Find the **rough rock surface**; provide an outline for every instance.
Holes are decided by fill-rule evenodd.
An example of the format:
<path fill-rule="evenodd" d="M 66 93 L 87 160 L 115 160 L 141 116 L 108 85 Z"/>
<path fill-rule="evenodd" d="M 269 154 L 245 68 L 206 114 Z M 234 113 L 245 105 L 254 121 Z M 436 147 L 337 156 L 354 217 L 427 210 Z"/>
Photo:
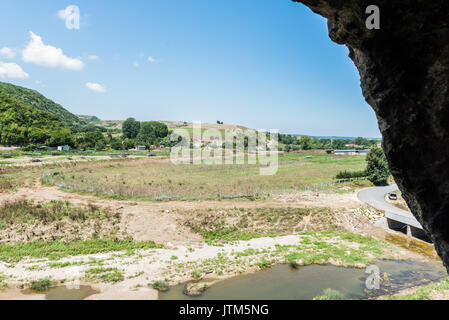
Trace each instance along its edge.
<path fill-rule="evenodd" d="M 449 1 L 444 0 L 293 0 L 305 4 L 315 12 L 327 18 L 330 38 L 337 43 L 346 45 L 349 49 L 351 58 L 359 70 L 363 94 L 366 100 L 376 112 L 380 130 L 383 136 L 383 146 L 389 162 L 391 171 L 413 213 L 420 222 L 434 243 L 438 253 L 449 271 Z M 380 10 L 380 30 L 370 30 L 366 28 L 365 21 L 368 16 L 365 12 L 368 5 L 377 5 Z"/>

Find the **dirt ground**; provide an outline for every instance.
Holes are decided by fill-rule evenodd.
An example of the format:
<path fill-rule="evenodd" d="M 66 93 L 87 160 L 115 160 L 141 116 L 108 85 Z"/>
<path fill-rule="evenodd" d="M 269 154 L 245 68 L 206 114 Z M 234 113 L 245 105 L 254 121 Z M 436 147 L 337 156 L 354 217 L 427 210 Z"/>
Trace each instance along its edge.
<path fill-rule="evenodd" d="M 277 244 L 290 245 L 298 242 L 298 236 L 284 236 L 254 239 L 220 247 L 206 245 L 201 235 L 192 231 L 186 222 L 197 212 L 225 211 L 240 208 L 257 211 L 267 208 L 328 208 L 333 212 L 336 223 L 345 229 L 360 232 L 377 237 L 383 232 L 373 225 L 373 221 L 381 218 L 381 214 L 361 203 L 357 198 L 355 192 L 342 194 L 308 192 L 282 195 L 272 200 L 262 201 L 231 200 L 221 201 L 201 201 L 139 202 L 102 199 L 91 196 L 63 191 L 55 187 L 42 186 L 38 180 L 33 186 L 19 189 L 11 193 L 0 193 L 0 204 L 19 199 L 26 199 L 41 202 L 47 202 L 53 200 L 66 201 L 76 205 L 85 205 L 92 204 L 121 214 L 121 225 L 137 241 L 151 240 L 164 245 L 164 249 L 155 250 L 137 262 L 130 257 L 129 265 L 126 269 L 126 279 L 116 284 L 97 284 L 93 287 L 102 292 L 91 296 L 88 299 L 157 299 L 157 291 L 147 287 L 140 287 L 142 282 L 146 283 L 164 276 L 164 271 L 173 264 L 171 256 L 179 257 L 179 261 L 187 264 L 214 258 L 221 252 L 243 251 L 248 248 L 258 248 L 262 250 L 273 247 Z M 57 275 L 60 279 L 70 278 L 72 268 L 29 271 L 30 263 L 23 262 L 14 267 L 16 276 L 24 278 L 38 278 Z M 113 253 L 95 255 L 88 257 L 71 257 L 66 261 L 71 262 L 81 259 L 104 259 L 110 261 L 112 267 L 120 267 L 124 261 L 114 261 Z M 0 299 L 31 299 L 32 297 L 21 294 L 19 290 L 12 289 L 5 293 L 0 293 Z M 419 254 L 415 254 L 404 248 L 399 248 L 396 254 L 398 258 L 405 257 L 418 260 L 424 259 Z M 178 275 L 175 281 L 184 281 L 189 278 L 190 274 Z M 143 279 L 139 274 L 144 269 L 147 273 Z M 3 273 L 10 272 L 7 267 L 1 267 Z M 42 295 L 33 295 L 34 299 L 44 298 Z"/>
<path fill-rule="evenodd" d="M 349 211 L 359 207 L 365 207 L 358 201 L 355 193 L 347 194 L 312 193 L 290 194 L 282 197 L 278 200 L 264 201 L 244 201 L 240 200 L 216 201 L 177 201 L 161 202 L 125 201 L 105 199 L 99 199 L 93 196 L 84 195 L 63 191 L 55 187 L 42 186 L 38 180 L 33 187 L 21 188 L 12 193 L 0 193 L 0 204 L 20 199 L 25 199 L 40 202 L 47 202 L 53 200 L 66 201 L 76 205 L 94 204 L 114 212 L 119 212 L 122 217 L 121 222 L 122 226 L 135 240 L 140 241 L 152 240 L 165 246 L 197 244 L 203 242 L 202 237 L 178 221 L 185 221 L 185 212 L 192 213 L 196 210 L 200 211 L 209 210 L 229 210 L 237 207 L 247 209 L 276 208 L 317 208 L 322 207 L 341 212 Z M 345 221 L 343 215 L 339 215 L 340 220 Z M 353 223 L 346 219 L 345 225 Z"/>

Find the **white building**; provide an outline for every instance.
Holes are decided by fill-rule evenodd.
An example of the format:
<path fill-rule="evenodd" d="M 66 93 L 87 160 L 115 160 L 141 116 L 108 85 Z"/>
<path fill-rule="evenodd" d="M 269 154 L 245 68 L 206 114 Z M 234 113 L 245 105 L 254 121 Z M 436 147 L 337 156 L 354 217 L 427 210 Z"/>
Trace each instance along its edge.
<path fill-rule="evenodd" d="M 361 150 L 350 149 L 346 150 L 334 150 L 334 154 L 337 155 L 367 155 L 369 152 L 369 150 Z"/>
<path fill-rule="evenodd" d="M 62 146 L 58 146 L 57 149 L 59 151 L 68 151 L 70 150 L 70 146 L 66 145 Z"/>

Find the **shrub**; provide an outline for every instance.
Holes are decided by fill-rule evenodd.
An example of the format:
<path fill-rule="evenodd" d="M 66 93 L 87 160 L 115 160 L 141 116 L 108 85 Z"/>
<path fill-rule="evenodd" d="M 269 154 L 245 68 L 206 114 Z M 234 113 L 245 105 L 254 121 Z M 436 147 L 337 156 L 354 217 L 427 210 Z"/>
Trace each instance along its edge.
<path fill-rule="evenodd" d="M 336 179 L 347 179 L 363 177 L 367 176 L 367 175 L 366 171 L 355 171 L 351 172 L 346 170 L 345 171 L 341 171 L 336 175 Z"/>
<path fill-rule="evenodd" d="M 342 294 L 338 291 L 329 288 L 324 290 L 323 295 L 315 297 L 313 300 L 343 300 L 344 298 Z"/>
<path fill-rule="evenodd" d="M 41 280 L 32 281 L 30 285 L 31 289 L 37 291 L 42 292 L 47 290 L 51 287 L 52 283 L 49 279 L 39 279 Z"/>
<path fill-rule="evenodd" d="M 154 289 L 159 291 L 161 292 L 165 292 L 169 290 L 169 288 L 168 284 L 164 281 L 156 281 L 151 284 L 151 285 Z"/>
<path fill-rule="evenodd" d="M 299 264 L 294 260 L 290 260 L 289 262 L 289 266 L 293 269 L 297 269 L 299 268 Z"/>

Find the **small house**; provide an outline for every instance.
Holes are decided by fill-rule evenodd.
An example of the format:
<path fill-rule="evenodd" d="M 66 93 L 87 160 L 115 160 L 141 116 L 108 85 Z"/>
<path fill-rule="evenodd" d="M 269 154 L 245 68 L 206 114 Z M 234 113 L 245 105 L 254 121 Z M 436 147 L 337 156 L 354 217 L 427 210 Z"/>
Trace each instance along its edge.
<path fill-rule="evenodd" d="M 58 146 L 57 149 L 59 151 L 68 151 L 70 150 L 70 146 L 66 145 L 62 146 Z"/>
<path fill-rule="evenodd" d="M 145 151 L 147 149 L 146 146 L 138 146 L 137 145 L 136 150 L 141 151 Z"/>

